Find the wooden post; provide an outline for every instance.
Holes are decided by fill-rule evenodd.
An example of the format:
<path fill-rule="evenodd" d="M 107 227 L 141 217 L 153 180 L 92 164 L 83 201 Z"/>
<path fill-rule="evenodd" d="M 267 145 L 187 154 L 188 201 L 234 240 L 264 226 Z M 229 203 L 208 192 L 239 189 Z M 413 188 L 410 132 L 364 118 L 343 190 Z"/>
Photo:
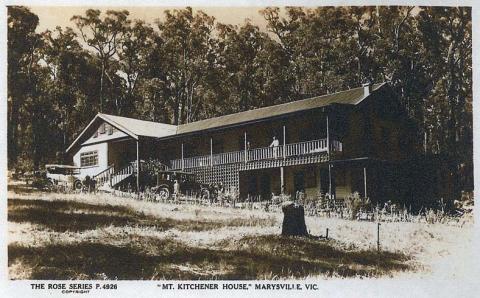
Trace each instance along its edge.
<path fill-rule="evenodd" d="M 329 193 L 330 197 L 332 193 L 332 181 L 331 177 L 332 179 L 331 170 L 331 164 L 328 165 L 329 177 Z"/>
<path fill-rule="evenodd" d="M 382 224 L 378 223 L 377 224 L 377 250 L 379 253 L 380 249 L 380 225 Z"/>
<path fill-rule="evenodd" d="M 280 178 L 281 188 L 281 194 L 284 194 L 285 189 L 284 176 L 284 167 L 282 167 L 284 166 L 280 167 L 280 176 L 281 180 Z"/>
<path fill-rule="evenodd" d="M 427 153 L 427 138 L 428 140 L 427 132 L 424 132 L 424 155 L 428 154 Z"/>
<path fill-rule="evenodd" d="M 182 167 L 182 171 L 184 171 L 184 145 L 185 144 L 181 143 L 181 151 Z"/>
<path fill-rule="evenodd" d="M 213 140 L 214 139 L 210 138 L 210 164 L 212 168 L 213 166 Z"/>
<path fill-rule="evenodd" d="M 322 171 L 321 167 L 316 168 L 318 169 L 318 190 L 320 195 L 322 188 L 321 181 L 322 181 L 321 177 Z"/>
<path fill-rule="evenodd" d="M 247 163 L 248 157 L 247 139 L 247 133 L 245 130 L 244 135 L 244 155 L 245 163 Z"/>
<path fill-rule="evenodd" d="M 327 144 L 327 153 L 329 156 L 330 150 L 330 144 L 329 127 L 329 119 L 327 114 L 326 118 L 326 122 L 327 136 L 326 140 Z"/>
<path fill-rule="evenodd" d="M 364 182 L 364 197 L 367 198 L 367 176 L 366 167 L 363 168 Z"/>
<path fill-rule="evenodd" d="M 136 154 L 137 164 L 136 169 L 137 170 L 136 181 L 137 193 L 139 196 L 140 192 L 140 182 L 139 178 L 140 174 L 140 163 L 139 146 L 139 139 L 137 139 L 136 144 Z"/>
<path fill-rule="evenodd" d="M 286 158 L 286 128 L 284 124 L 283 129 L 283 156 L 285 160 Z"/>
<path fill-rule="evenodd" d="M 328 239 L 329 233 L 329 228 L 326 228 L 326 239 Z"/>

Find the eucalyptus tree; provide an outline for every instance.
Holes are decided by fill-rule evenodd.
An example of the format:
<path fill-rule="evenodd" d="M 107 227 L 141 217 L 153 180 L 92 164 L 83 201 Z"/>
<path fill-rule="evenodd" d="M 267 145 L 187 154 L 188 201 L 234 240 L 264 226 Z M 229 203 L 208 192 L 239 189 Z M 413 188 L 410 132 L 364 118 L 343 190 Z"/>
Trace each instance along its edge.
<path fill-rule="evenodd" d="M 98 110 L 157 121 L 178 124 L 356 87 L 365 81 L 390 82 L 411 117 L 418 123 L 419 140 L 423 134 L 425 153 L 446 154 L 456 159 L 456 168 L 451 172 L 461 173 L 463 189 L 472 184 L 472 48 L 471 9 L 463 7 L 324 7 L 312 8 L 288 7 L 283 10 L 270 7 L 260 11 L 267 23 L 267 33 L 248 21 L 241 25 L 216 24 L 214 18 L 200 11 L 194 13 L 191 8 L 167 10 L 163 21 L 158 21 L 155 29 L 141 21 L 130 22 L 128 11 L 111 11 L 87 10 L 83 16 L 73 16 L 72 20 L 78 30 L 78 36 L 71 28 L 59 28 L 39 34 L 35 32 L 39 19 L 26 7 L 10 6 L 8 12 L 8 155 L 9 167 L 17 162 L 36 166 L 54 158 L 54 151 L 61 151 Z"/>
<path fill-rule="evenodd" d="M 162 55 L 156 59 L 162 66 L 161 72 L 165 79 L 166 94 L 170 97 L 168 101 L 173 112 L 173 123 L 177 124 L 189 122 L 196 119 L 202 104 L 202 96 L 197 93 L 204 86 L 203 76 L 207 74 L 215 59 L 213 49 L 214 39 L 212 33 L 214 26 L 214 18 L 201 11 L 199 11 L 194 14 L 192 8 L 188 7 L 184 9 L 170 11 L 170 10 L 165 11 L 165 21 L 157 21 L 160 37 L 162 41 L 161 50 L 156 53 Z"/>
<path fill-rule="evenodd" d="M 280 45 L 271 39 L 265 32 L 261 32 L 258 27 L 247 21 L 241 27 L 223 24 L 217 24 L 218 40 L 217 55 L 224 83 L 218 87 L 224 89 L 225 97 L 228 101 L 224 112 L 237 112 L 281 102 L 287 97 L 288 89 L 284 79 L 287 63 Z"/>
<path fill-rule="evenodd" d="M 10 165 L 17 162 L 17 158 L 21 153 L 23 149 L 22 144 L 24 140 L 23 131 L 28 122 L 28 118 L 25 114 L 25 104 L 31 97 L 36 95 L 36 77 L 35 73 L 39 57 L 38 53 L 42 43 L 41 36 L 35 32 L 39 22 L 39 18 L 26 7 L 18 6 L 8 6 L 7 11 L 8 16 L 7 21 L 8 25 L 7 30 L 7 44 L 8 50 L 7 77 L 8 87 L 7 91 L 8 119 L 8 160 Z"/>
<path fill-rule="evenodd" d="M 152 28 L 143 21 L 135 20 L 132 25 L 126 28 L 122 40 L 118 45 L 117 53 L 118 57 L 119 71 L 121 72 L 125 82 L 123 88 L 122 96 L 116 99 L 119 114 L 126 116 L 130 116 L 135 114 L 135 102 L 143 100 L 143 94 L 137 94 L 138 87 L 141 83 L 142 79 L 146 78 L 149 66 L 148 58 L 151 53 L 154 46 L 155 34 Z M 118 102 L 120 98 L 123 99 L 122 102 Z"/>
<path fill-rule="evenodd" d="M 77 39 L 77 36 L 71 28 L 64 28 L 58 27 L 53 31 L 49 30 L 43 33 L 44 46 L 41 51 L 42 59 L 49 74 L 50 80 L 45 81 L 46 86 L 45 93 L 49 95 L 52 102 L 52 107 L 58 115 L 51 121 L 58 124 L 57 132 L 61 132 L 62 137 L 57 139 L 62 140 L 61 144 L 57 149 L 63 153 L 70 141 L 70 137 L 75 131 L 75 124 L 79 124 L 71 116 L 75 109 L 77 101 L 81 91 L 80 85 L 84 84 L 79 67 L 84 58 L 85 52 Z M 55 140 L 58 138 L 51 138 Z"/>
<path fill-rule="evenodd" d="M 80 32 L 82 38 L 85 43 L 95 51 L 98 57 L 101 68 L 100 83 L 100 91 L 99 98 L 100 104 L 99 108 L 102 112 L 104 108 L 104 95 L 105 77 L 110 83 L 110 87 L 113 88 L 118 84 L 118 78 L 113 77 L 116 73 L 116 69 L 110 69 L 112 63 L 112 59 L 116 58 L 118 49 L 129 27 L 130 23 L 128 19 L 129 12 L 125 10 L 119 11 L 107 10 L 104 17 L 102 19 L 100 10 L 93 9 L 89 9 L 85 12 L 85 16 L 76 15 L 71 18 Z"/>
<path fill-rule="evenodd" d="M 454 158 L 456 162 L 457 170 L 461 175 L 460 188 L 473 187 L 473 155 L 472 76 L 472 28 L 471 9 L 466 7 L 422 7 L 416 18 L 420 37 L 419 50 L 424 60 L 425 70 L 429 75 L 431 85 L 427 100 L 427 113 L 426 118 L 428 126 L 428 150 L 434 153 L 441 153 L 446 154 Z"/>
<path fill-rule="evenodd" d="M 348 34 L 352 22 L 347 16 L 346 9 L 341 7 L 327 7 L 311 8 L 287 7 L 283 17 L 279 8 L 267 8 L 261 11 L 267 22 L 267 29 L 274 35 L 281 45 L 289 62 L 286 81 L 290 82 L 293 97 L 297 99 L 337 91 L 357 84 L 361 80 L 363 69 L 351 65 L 355 56 L 347 55 L 348 43 L 353 41 L 352 36 Z M 355 72 L 359 72 L 353 82 L 351 77 Z"/>
<path fill-rule="evenodd" d="M 135 110 L 139 118 L 151 121 L 166 123 L 170 123 L 172 112 L 171 107 L 168 103 L 169 96 L 165 93 L 167 89 L 163 80 L 155 77 L 149 77 L 139 81 L 137 88 L 137 92 L 139 96 L 135 102 Z"/>

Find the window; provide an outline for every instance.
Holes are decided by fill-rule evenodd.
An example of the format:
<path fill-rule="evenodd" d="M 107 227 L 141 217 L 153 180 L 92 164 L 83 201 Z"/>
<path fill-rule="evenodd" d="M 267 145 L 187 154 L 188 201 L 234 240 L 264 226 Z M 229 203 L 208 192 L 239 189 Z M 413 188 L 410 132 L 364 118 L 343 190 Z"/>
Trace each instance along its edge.
<path fill-rule="evenodd" d="M 106 131 L 106 124 L 105 123 L 101 124 L 101 125 L 99 129 L 99 133 L 101 134 L 104 134 Z"/>
<path fill-rule="evenodd" d="M 97 129 L 94 133 L 93 138 L 97 138 L 98 136 L 98 131 Z"/>
<path fill-rule="evenodd" d="M 80 159 L 81 167 L 96 166 L 98 165 L 98 151 L 91 151 L 87 152 L 84 152 L 80 154 Z"/>
<path fill-rule="evenodd" d="M 113 126 L 108 124 L 107 125 L 107 129 L 108 135 L 112 135 L 113 133 Z"/>

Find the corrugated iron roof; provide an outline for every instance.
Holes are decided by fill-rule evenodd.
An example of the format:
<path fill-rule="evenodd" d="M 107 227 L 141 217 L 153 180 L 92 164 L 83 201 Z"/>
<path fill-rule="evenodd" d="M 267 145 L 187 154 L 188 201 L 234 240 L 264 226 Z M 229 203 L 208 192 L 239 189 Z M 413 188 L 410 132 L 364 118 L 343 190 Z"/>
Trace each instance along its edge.
<path fill-rule="evenodd" d="M 93 131 L 100 122 L 104 121 L 114 126 L 136 140 L 140 136 L 147 137 L 160 138 L 176 134 L 177 126 L 173 125 L 148 121 L 100 113 L 98 113 L 76 138 L 66 150 L 67 153 L 74 148 L 80 146 L 81 142 L 82 142 L 89 138 Z"/>
<path fill-rule="evenodd" d="M 365 99 L 363 86 L 345 91 L 325 95 L 291 102 L 272 106 L 265 107 L 218 117 L 198 121 L 186 124 L 178 125 L 177 134 L 181 134 L 228 126 L 236 124 L 246 123 L 259 120 L 292 113 L 314 109 L 330 105 L 335 103 L 340 104 L 356 105 L 357 104 Z M 372 85 L 372 92 L 380 88 L 384 83 Z"/>
<path fill-rule="evenodd" d="M 104 120 L 108 120 L 111 124 L 129 132 L 137 136 L 141 136 L 159 138 L 176 134 L 177 126 L 168 124 L 161 123 L 130 118 L 105 114 L 99 114 Z"/>
<path fill-rule="evenodd" d="M 202 131 L 210 129 L 225 127 L 257 121 L 298 112 L 310 110 L 327 106 L 333 104 L 340 104 L 355 105 L 361 102 L 366 98 L 363 86 L 345 91 L 325 95 L 291 102 L 237 113 L 198 121 L 177 126 L 173 125 L 112 115 L 99 113 L 95 117 L 72 143 L 67 149 L 67 152 L 76 146 L 80 141 L 86 137 L 86 132 L 90 130 L 94 123 L 100 119 L 108 122 L 127 134 L 136 140 L 140 136 L 158 138 L 162 138 L 177 135 Z M 386 83 L 372 85 L 372 92 L 376 91 Z"/>

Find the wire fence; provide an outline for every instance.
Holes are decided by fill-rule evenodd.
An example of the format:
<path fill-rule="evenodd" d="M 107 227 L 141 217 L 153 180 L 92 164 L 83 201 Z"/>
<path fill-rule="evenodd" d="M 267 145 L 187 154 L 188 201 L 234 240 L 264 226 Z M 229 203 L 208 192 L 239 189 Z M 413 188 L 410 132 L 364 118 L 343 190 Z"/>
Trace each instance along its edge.
<path fill-rule="evenodd" d="M 335 218 L 360 221 L 393 222 L 422 222 L 431 224 L 439 223 L 459 225 L 463 226 L 465 223 L 465 215 L 472 213 L 473 208 L 458 208 L 451 212 L 446 212 L 443 200 L 439 200 L 439 205 L 438 209 L 432 208 L 422 208 L 417 212 L 413 212 L 404 206 L 393 203 L 389 201 L 383 204 L 372 204 L 368 198 L 362 198 L 356 193 L 350 195 L 344 198 L 336 198 L 335 196 L 321 195 L 315 199 L 307 198 L 301 196 L 293 198 L 287 195 L 272 196 L 271 200 L 264 200 L 259 196 L 250 196 L 240 201 L 237 193 L 233 193 L 227 192 L 218 194 L 215 199 L 202 197 L 192 193 L 187 195 L 182 194 L 177 196 L 173 195 L 167 198 L 162 198 L 153 192 L 147 190 L 140 193 L 116 190 L 111 193 L 116 196 L 166 204 L 185 204 L 203 206 L 212 206 L 228 208 L 235 208 L 253 210 L 260 210 L 265 212 L 278 213 L 282 213 L 282 206 L 288 202 L 294 201 L 302 205 L 305 211 L 305 215 L 313 217 Z M 471 202 L 473 206 L 473 199 L 463 198 L 464 202 Z"/>

